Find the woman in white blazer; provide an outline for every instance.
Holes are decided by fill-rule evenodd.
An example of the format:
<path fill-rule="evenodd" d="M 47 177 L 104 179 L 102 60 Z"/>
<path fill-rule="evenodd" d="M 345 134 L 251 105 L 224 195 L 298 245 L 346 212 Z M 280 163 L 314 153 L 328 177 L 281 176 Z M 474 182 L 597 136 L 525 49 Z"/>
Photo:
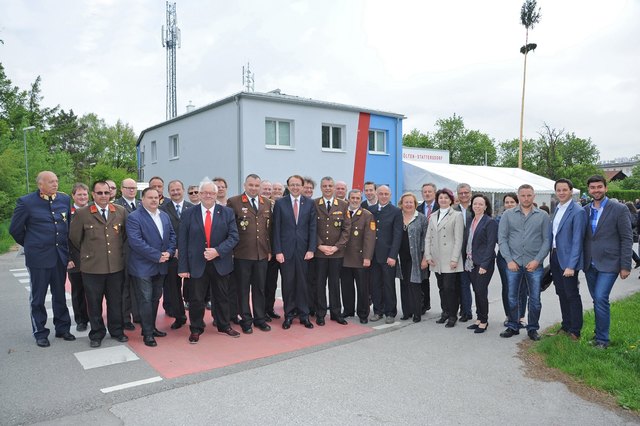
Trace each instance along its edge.
<path fill-rule="evenodd" d="M 464 266 L 461 250 L 462 248 L 464 227 L 461 213 L 451 208 L 454 201 L 454 196 L 451 190 L 444 188 L 436 192 L 436 198 L 440 209 L 433 213 L 429 222 L 425 239 L 425 248 L 423 264 L 428 265 L 431 271 L 435 271 L 441 300 L 442 310 L 441 318 L 435 322 L 442 324 L 446 323 L 446 327 L 453 327 L 457 320 L 458 299 L 456 292 L 457 281 Z"/>

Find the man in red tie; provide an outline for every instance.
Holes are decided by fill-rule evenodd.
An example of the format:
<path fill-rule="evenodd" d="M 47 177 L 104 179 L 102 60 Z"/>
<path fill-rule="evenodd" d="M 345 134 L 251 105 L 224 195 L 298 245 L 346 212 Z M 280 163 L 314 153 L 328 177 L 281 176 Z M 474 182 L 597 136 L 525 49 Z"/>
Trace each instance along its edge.
<path fill-rule="evenodd" d="M 233 250 L 239 240 L 239 236 L 233 211 L 215 202 L 218 191 L 217 185 L 208 179 L 200 184 L 199 191 L 201 205 L 185 210 L 181 218 L 178 242 L 178 275 L 183 278 L 191 278 L 189 295 L 190 343 L 197 343 L 205 327 L 204 319 L 206 290 L 211 286 L 213 294 L 215 320 L 219 332 L 224 333 L 231 337 L 240 337 L 239 333 L 230 326 L 230 303 L 236 303 L 229 298 L 229 277 L 233 270 Z"/>

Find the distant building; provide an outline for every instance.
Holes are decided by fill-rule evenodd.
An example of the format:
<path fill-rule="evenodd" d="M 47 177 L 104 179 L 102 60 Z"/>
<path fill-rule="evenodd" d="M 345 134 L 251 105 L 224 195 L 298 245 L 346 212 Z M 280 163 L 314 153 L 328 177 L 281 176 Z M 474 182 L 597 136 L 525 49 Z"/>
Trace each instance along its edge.
<path fill-rule="evenodd" d="M 310 176 L 317 180 L 326 175 L 347 182 L 349 188 L 362 188 L 364 181 L 389 184 L 395 199 L 402 189 L 402 121 L 405 117 L 399 114 L 281 94 L 279 90 L 267 93 L 241 92 L 141 131 L 137 144 L 140 180 L 145 181 L 156 174 L 166 180 L 179 179 L 186 184 L 197 184 L 204 177 L 223 176 L 228 182 L 230 196 L 241 192 L 243 179 L 248 173 L 256 173 L 264 179 L 284 182 L 292 173 Z M 317 188 L 315 195 L 319 196 L 320 192 Z"/>
<path fill-rule="evenodd" d="M 640 164 L 640 161 L 632 161 L 628 160 L 626 161 L 617 161 L 605 162 L 598 164 L 598 167 L 604 171 L 602 172 L 608 172 L 612 171 L 621 172 L 625 177 L 632 176 L 632 170 L 636 165 Z M 617 178 L 612 180 L 618 180 Z"/>

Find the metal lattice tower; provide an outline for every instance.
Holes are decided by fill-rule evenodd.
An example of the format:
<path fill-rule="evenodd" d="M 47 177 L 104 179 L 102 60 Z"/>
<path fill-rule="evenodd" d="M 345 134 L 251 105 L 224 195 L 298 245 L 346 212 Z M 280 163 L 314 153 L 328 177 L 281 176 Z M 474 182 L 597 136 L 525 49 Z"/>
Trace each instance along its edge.
<path fill-rule="evenodd" d="M 250 71 L 250 65 L 248 62 L 246 68 L 243 65 L 243 85 L 245 88 L 247 92 L 254 92 L 255 75 L 254 73 Z"/>
<path fill-rule="evenodd" d="M 170 3 L 166 1 L 166 27 L 162 25 L 162 44 L 166 49 L 166 76 L 167 80 L 166 89 L 166 119 L 169 120 L 177 115 L 176 75 L 176 48 L 180 48 L 180 30 L 177 26 L 176 3 Z"/>

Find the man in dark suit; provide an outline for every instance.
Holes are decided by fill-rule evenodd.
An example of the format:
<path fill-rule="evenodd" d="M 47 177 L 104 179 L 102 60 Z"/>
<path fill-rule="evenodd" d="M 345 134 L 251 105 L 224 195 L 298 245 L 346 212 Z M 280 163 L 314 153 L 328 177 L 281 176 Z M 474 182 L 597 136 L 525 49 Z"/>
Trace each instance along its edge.
<path fill-rule="evenodd" d="M 281 319 L 280 315 L 276 313 L 274 309 L 280 265 L 273 254 L 272 255 L 268 263 L 266 275 L 265 294 L 265 307 L 266 315 L 265 320 L 270 323 L 272 319 Z M 274 182 L 272 185 L 270 182 L 268 191 L 271 195 L 268 197 L 271 205 L 272 219 L 275 202 L 282 197 L 284 189 L 282 184 L 278 182 Z M 261 187 L 262 189 L 262 196 L 267 197 L 263 180 Z M 270 240 L 272 243 L 273 226 L 271 226 Z"/>
<path fill-rule="evenodd" d="M 363 191 L 365 198 L 362 202 L 361 206 L 366 209 L 377 204 L 378 200 L 376 190 L 377 192 L 377 186 L 373 181 L 368 181 L 364 183 L 364 187 Z"/>
<path fill-rule="evenodd" d="M 263 331 L 270 331 L 271 327 L 266 323 L 265 302 L 265 285 L 268 261 L 271 256 L 271 244 L 270 240 L 271 222 L 271 201 L 259 195 L 261 184 L 260 177 L 254 174 L 249 174 L 246 178 L 244 184 L 245 193 L 228 199 L 227 206 L 233 210 L 239 234 L 239 241 L 234 250 L 234 273 L 241 318 L 241 326 L 244 333 L 249 334 L 253 333 L 252 324 Z"/>
<path fill-rule="evenodd" d="M 83 209 L 78 210 L 70 226 L 69 237 L 70 243 L 80 251 L 81 262 L 80 266 L 84 283 L 91 329 L 89 333 L 90 347 L 98 348 L 107 332 L 103 319 L 103 300 L 106 299 L 108 328 L 111 337 L 121 342 L 127 342 L 128 338 L 123 331 L 122 302 L 122 290 L 124 278 L 125 222 L 127 214 L 124 207 L 110 202 L 110 191 L 108 183 L 104 181 L 96 181 L 93 186 L 92 196 L 95 204 Z"/>
<path fill-rule="evenodd" d="M 232 210 L 216 203 L 218 188 L 211 180 L 200 183 L 199 192 L 201 202 L 199 207 L 187 209 L 181 218 L 178 242 L 178 271 L 180 278 L 191 278 L 189 294 L 190 343 L 197 343 L 205 327 L 204 318 L 206 294 L 210 286 L 213 293 L 215 319 L 218 331 L 234 338 L 241 335 L 230 326 L 230 303 L 236 302 L 229 300 L 229 277 L 233 270 L 233 249 L 239 241 L 239 237 L 234 215 Z"/>
<path fill-rule="evenodd" d="M 350 219 L 348 215 L 348 204 L 344 201 L 337 199 L 335 193 L 335 186 L 333 178 L 327 176 L 321 179 L 321 187 L 322 197 L 317 198 L 314 202 L 317 216 L 317 248 L 314 255 L 316 266 L 316 286 L 317 300 L 316 323 L 320 326 L 324 326 L 327 309 L 327 280 L 329 288 L 330 319 L 346 326 L 347 322 L 342 316 L 342 307 L 340 293 L 340 271 L 342 267 L 344 252 L 350 233 Z"/>
<path fill-rule="evenodd" d="M 71 297 L 75 323 L 76 322 L 76 331 L 86 331 L 89 320 L 87 308 L 85 291 L 80 268 L 80 253 L 73 245 L 69 245 L 69 251 L 70 263 L 74 263 L 67 271 L 72 291 Z M 88 192 L 89 190 L 87 185 L 83 183 L 75 183 L 72 189 L 72 194 L 73 204 L 70 211 L 69 222 L 74 218 L 76 210 L 87 206 L 89 198 Z"/>
<path fill-rule="evenodd" d="M 621 279 L 625 279 L 629 276 L 631 269 L 632 251 L 633 241 L 631 224 L 628 210 L 625 205 L 609 199 L 606 195 L 607 189 L 606 179 L 599 175 L 594 175 L 587 180 L 588 190 L 594 201 L 583 208 L 587 214 L 586 234 L 584 240 L 584 269 L 588 287 L 594 304 L 595 318 L 595 336 L 594 345 L 600 349 L 608 348 L 609 342 L 610 314 L 609 295 L 618 275 Z"/>
<path fill-rule="evenodd" d="M 431 215 L 439 209 L 439 205 L 436 201 L 435 196 L 437 189 L 436 185 L 433 183 L 426 183 L 422 185 L 421 193 L 422 191 L 423 202 L 418 205 L 417 211 L 424 214 L 427 219 L 427 225 Z M 421 283 L 422 299 L 422 315 L 424 315 L 427 311 L 431 309 L 430 288 L 430 269 L 426 268 L 426 278 L 423 279 Z"/>
<path fill-rule="evenodd" d="M 375 220 L 370 211 L 361 207 L 362 193 L 359 189 L 353 189 L 348 193 L 349 207 L 347 215 L 351 221 L 350 235 L 345 250 L 343 264 L 341 270 L 340 280 L 343 305 L 344 305 L 343 317 L 355 316 L 356 311 L 361 324 L 368 324 L 370 292 L 368 283 L 365 278 L 365 272 L 370 267 L 374 252 L 376 237 L 376 230 Z M 356 306 L 356 287 L 357 289 L 357 309 Z"/>
<path fill-rule="evenodd" d="M 471 309 L 472 303 L 471 283 L 468 271 L 464 271 L 458 275 L 458 282 L 460 314 L 459 322 L 465 322 L 473 318 Z M 468 230 L 467 223 L 472 220 L 470 204 L 472 193 L 470 185 L 466 183 L 461 183 L 457 185 L 457 199 L 458 203 L 452 208 L 462 212 L 463 223 L 464 227 L 463 235 L 464 241 L 468 241 Z M 466 259 L 466 248 L 463 244 L 462 253 L 463 259 Z"/>
<path fill-rule="evenodd" d="M 135 293 L 132 288 L 132 281 L 128 271 L 127 258 L 128 260 L 128 247 L 125 247 L 125 266 L 123 288 L 123 300 L 122 304 L 123 312 L 123 319 L 124 323 L 123 328 L 126 330 L 135 330 L 134 322 L 140 323 L 140 318 L 137 309 L 137 304 L 135 298 Z M 113 202 L 124 207 L 128 214 L 132 212 L 140 206 L 140 202 L 136 200 L 137 188 L 136 180 L 129 178 L 122 180 L 121 187 L 122 196 L 117 199 Z"/>
<path fill-rule="evenodd" d="M 309 321 L 308 292 L 307 276 L 308 272 L 308 261 L 313 259 L 316 248 L 316 219 L 314 202 L 301 194 L 303 188 L 304 180 L 300 175 L 293 175 L 286 181 L 290 194 L 276 201 L 274 208 L 273 241 L 273 251 L 281 267 L 282 289 L 285 317 L 282 327 L 286 329 L 290 329 L 296 310 L 302 324 L 307 328 L 313 328 L 313 324 Z"/>
<path fill-rule="evenodd" d="M 18 199 L 12 218 L 9 231 L 16 242 L 24 247 L 25 261 L 30 277 L 30 303 L 32 332 L 38 346 L 45 347 L 51 346 L 48 339 L 49 331 L 46 327 L 47 313 L 45 306 L 45 299 L 49 286 L 51 290 L 55 332 L 56 336 L 68 341 L 76 339 L 69 331 L 71 322 L 65 296 L 65 282 L 67 267 L 73 265 L 69 264 L 68 235 L 68 221 L 70 214 L 70 198 L 66 194 L 58 192 L 58 178 L 52 171 L 43 171 L 38 174 L 36 181 L 38 186 L 37 190 Z"/>
<path fill-rule="evenodd" d="M 578 285 L 578 272 L 583 268 L 583 244 L 586 227 L 586 212 L 578 203 L 572 200 L 573 183 L 567 179 L 560 179 L 555 182 L 555 192 L 559 202 L 550 222 L 550 238 L 552 245 L 550 260 L 550 264 L 553 280 L 560 303 L 562 318 L 562 325 L 561 330 L 569 335 L 572 340 L 579 340 L 583 323 L 583 307 Z"/>
<path fill-rule="evenodd" d="M 142 207 L 137 209 L 128 216 L 126 225 L 129 247 L 128 265 L 129 271 L 134 281 L 134 286 L 141 322 L 143 339 L 145 346 L 156 347 L 157 343 L 154 337 L 166 337 L 166 332 L 158 330 L 155 325 L 160 297 L 168 269 L 169 259 L 176 253 L 176 236 L 168 214 L 158 209 L 159 195 L 155 189 L 147 188 L 142 193 Z"/>
<path fill-rule="evenodd" d="M 403 224 L 402 213 L 400 209 L 390 203 L 391 193 L 390 188 L 386 185 L 380 185 L 377 190 L 378 203 L 368 208 L 376 220 L 376 241 L 374 253 L 374 259 L 371 269 L 372 285 L 371 289 L 374 311 L 371 321 L 377 321 L 386 316 L 385 323 L 390 324 L 394 323 L 397 313 L 397 301 L 395 281 L 396 273 L 396 262 L 402 239 Z"/>
<path fill-rule="evenodd" d="M 178 263 L 179 251 L 175 257 L 171 258 L 168 263 L 168 271 L 163 287 L 163 306 L 166 314 L 176 319 L 170 329 L 180 329 L 186 322 L 186 316 L 183 295 L 183 280 L 178 275 Z M 170 200 L 165 201 L 165 203 L 159 208 L 167 213 L 171 221 L 173 229 L 178 232 L 180 225 L 181 218 L 185 211 L 194 205 L 184 199 L 184 184 L 179 180 L 171 180 L 168 185 Z"/>

